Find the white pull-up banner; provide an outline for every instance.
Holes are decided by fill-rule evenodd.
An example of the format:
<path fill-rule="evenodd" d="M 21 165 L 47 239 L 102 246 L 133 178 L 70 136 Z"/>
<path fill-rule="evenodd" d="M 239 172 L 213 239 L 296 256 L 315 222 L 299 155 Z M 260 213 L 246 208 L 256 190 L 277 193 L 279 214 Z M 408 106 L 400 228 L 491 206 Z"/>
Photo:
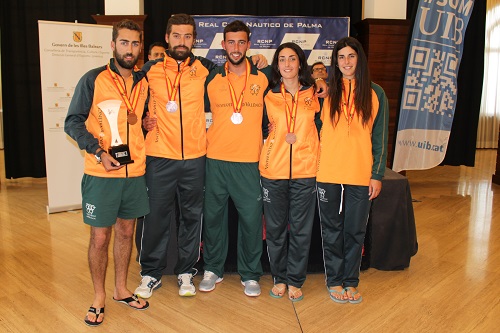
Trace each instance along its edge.
<path fill-rule="evenodd" d="M 64 133 L 64 122 L 75 87 L 81 76 L 89 70 L 107 64 L 112 56 L 111 46 L 112 32 L 112 26 L 43 21 L 38 21 L 39 32 L 41 80 L 46 166 L 47 176 L 48 198 L 47 213 L 53 213 L 81 208 L 81 194 L 80 185 L 83 172 L 83 153 L 74 141 Z"/>

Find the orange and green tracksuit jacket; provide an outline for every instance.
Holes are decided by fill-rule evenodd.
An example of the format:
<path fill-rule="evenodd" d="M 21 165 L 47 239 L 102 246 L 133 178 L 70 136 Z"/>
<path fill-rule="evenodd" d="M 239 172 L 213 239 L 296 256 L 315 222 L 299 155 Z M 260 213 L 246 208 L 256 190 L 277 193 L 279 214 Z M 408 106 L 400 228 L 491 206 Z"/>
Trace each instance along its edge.
<path fill-rule="evenodd" d="M 93 69 L 83 75 L 76 87 L 66 116 L 64 129 L 66 133 L 78 143 L 79 148 L 86 151 L 84 159 L 84 173 L 93 176 L 111 178 L 137 177 L 145 174 L 145 144 L 141 124 L 141 119 L 147 97 L 148 84 L 142 71 L 133 71 L 132 76 L 126 80 L 121 77 L 116 67 L 113 59 L 110 59 L 110 68 L 125 85 L 128 97 L 134 89 L 138 89 L 139 97 L 135 110 L 138 121 L 134 125 L 130 125 L 127 121 L 127 107 L 106 66 Z M 94 155 L 99 147 L 107 151 L 112 144 L 111 126 L 105 113 L 105 104 L 114 106 L 119 108 L 117 125 L 120 138 L 123 144 L 129 144 L 131 158 L 135 162 L 120 169 L 107 172 L 102 165 L 98 163 Z"/>
<path fill-rule="evenodd" d="M 210 71 L 217 66 L 210 61 L 191 54 L 185 67 L 169 56 L 167 51 L 167 56 L 163 59 L 147 62 L 142 69 L 145 73 L 149 83 L 149 100 L 147 108 L 150 116 L 157 118 L 157 125 L 153 130 L 148 132 L 146 138 L 146 155 L 177 160 L 192 159 L 206 155 L 206 123 L 204 109 L 204 95 L 205 81 Z M 174 83 L 177 73 L 180 73 L 179 87 L 175 98 L 178 108 L 174 113 L 166 111 L 166 105 L 169 100 L 168 93 L 166 75 L 170 78 L 170 82 Z"/>
<path fill-rule="evenodd" d="M 286 114 L 287 112 L 285 102 L 292 108 L 292 95 L 287 92 L 284 99 L 278 84 L 276 87 L 268 91 L 265 97 L 265 115 L 273 125 L 273 127 L 268 136 L 261 153 L 259 165 L 261 176 L 270 179 L 287 179 L 308 178 L 316 176 L 317 156 L 319 141 L 315 119 L 320 113 L 320 104 L 317 97 L 314 95 L 315 90 L 314 86 L 302 87 L 299 92 L 298 99 L 298 107 L 296 116 L 294 132 L 296 136 L 296 142 L 291 145 L 284 140 L 288 132 Z"/>
<path fill-rule="evenodd" d="M 223 65 L 210 73 L 206 81 L 205 110 L 212 113 L 213 122 L 207 133 L 207 157 L 213 159 L 232 162 L 258 162 L 263 142 L 262 131 L 263 107 L 264 109 L 263 97 L 268 85 L 268 79 L 266 75 L 270 75 L 270 65 L 261 71 L 248 60 L 251 66 L 251 70 L 245 89 L 241 113 L 244 122 L 237 125 L 232 123 L 231 118 L 234 111 L 227 77 L 231 75 L 231 82 L 238 98 L 245 84 L 246 74 L 239 76 L 226 72 Z"/>
<path fill-rule="evenodd" d="M 323 124 L 320 135 L 320 148 L 318 162 L 317 182 L 364 186 L 368 186 L 371 179 L 382 180 L 385 170 L 387 154 L 388 120 L 389 116 L 388 101 L 384 89 L 372 82 L 372 118 L 367 126 L 363 126 L 362 119 L 355 114 L 349 126 L 344 114 L 334 119 L 335 127 L 330 117 L 330 100 L 326 98 L 323 105 L 322 120 Z M 343 79 L 344 88 L 346 92 L 354 93 L 355 80 Z"/>

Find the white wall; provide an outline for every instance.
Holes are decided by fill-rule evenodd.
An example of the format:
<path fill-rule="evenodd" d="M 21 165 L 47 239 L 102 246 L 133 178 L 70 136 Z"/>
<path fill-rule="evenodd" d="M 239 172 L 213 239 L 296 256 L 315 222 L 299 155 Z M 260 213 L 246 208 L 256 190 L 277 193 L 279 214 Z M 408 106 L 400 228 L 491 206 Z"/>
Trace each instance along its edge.
<path fill-rule="evenodd" d="M 363 0 L 363 11 L 362 18 L 401 19 L 406 19 L 406 0 Z M 144 0 L 105 0 L 105 15 L 144 15 Z"/>
<path fill-rule="evenodd" d="M 404 0 L 363 0 L 363 13 L 362 18 L 394 19 L 406 19 L 406 8 L 407 2 Z"/>
<path fill-rule="evenodd" d="M 144 5 L 143 0 L 105 0 L 105 15 L 144 15 Z"/>

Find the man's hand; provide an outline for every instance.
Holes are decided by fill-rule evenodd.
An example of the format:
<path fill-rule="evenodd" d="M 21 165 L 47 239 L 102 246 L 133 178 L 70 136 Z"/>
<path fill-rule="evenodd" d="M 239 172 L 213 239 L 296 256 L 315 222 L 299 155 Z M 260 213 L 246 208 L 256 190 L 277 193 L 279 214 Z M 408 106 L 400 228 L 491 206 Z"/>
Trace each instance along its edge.
<path fill-rule="evenodd" d="M 269 122 L 268 125 L 268 130 L 270 134 L 272 132 L 274 128 L 274 124 L 271 122 Z"/>
<path fill-rule="evenodd" d="M 103 166 L 107 172 L 120 169 L 124 167 L 126 165 L 122 165 L 109 154 L 105 152 L 101 154 L 101 162 Z"/>
<path fill-rule="evenodd" d="M 147 111 L 146 116 L 143 120 L 143 126 L 145 130 L 149 132 L 155 128 L 157 123 L 157 118 L 153 117 L 150 117 L 150 113 L 148 112 Z"/>
<path fill-rule="evenodd" d="M 256 65 L 259 70 L 268 66 L 268 62 L 266 57 L 261 54 L 256 54 L 258 55 L 253 55 L 251 58 L 254 65 Z"/>
<path fill-rule="evenodd" d="M 372 179 L 370 179 L 369 188 L 369 200 L 373 200 L 374 199 L 380 194 L 382 187 L 382 182 L 378 180 Z"/>
<path fill-rule="evenodd" d="M 316 93 L 318 97 L 322 98 L 326 98 L 328 95 L 328 85 L 327 85 L 325 80 L 321 79 L 318 79 L 315 81 L 316 85 Z"/>

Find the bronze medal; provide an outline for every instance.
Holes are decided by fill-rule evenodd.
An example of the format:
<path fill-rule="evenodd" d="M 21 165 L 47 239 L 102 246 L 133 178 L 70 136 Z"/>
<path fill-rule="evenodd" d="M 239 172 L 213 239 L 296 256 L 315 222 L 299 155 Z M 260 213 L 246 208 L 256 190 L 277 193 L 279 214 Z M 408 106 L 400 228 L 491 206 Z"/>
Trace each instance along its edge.
<path fill-rule="evenodd" d="M 138 119 L 136 114 L 134 113 L 129 113 L 127 116 L 127 122 L 131 125 L 132 125 L 136 124 Z"/>
<path fill-rule="evenodd" d="M 292 145 L 293 144 L 296 142 L 296 135 L 293 133 L 287 133 L 285 139 L 285 140 L 287 143 Z"/>
<path fill-rule="evenodd" d="M 141 79 L 140 84 L 136 85 L 132 91 L 131 96 L 131 101 L 128 96 L 125 88 L 121 81 L 117 79 L 117 74 L 111 70 L 108 63 L 107 68 L 108 72 L 113 80 L 114 84 L 121 96 L 127 107 L 127 122 L 131 125 L 136 124 L 138 120 L 137 116 L 134 112 L 139 100 L 140 91 L 142 90 L 142 81 Z"/>

